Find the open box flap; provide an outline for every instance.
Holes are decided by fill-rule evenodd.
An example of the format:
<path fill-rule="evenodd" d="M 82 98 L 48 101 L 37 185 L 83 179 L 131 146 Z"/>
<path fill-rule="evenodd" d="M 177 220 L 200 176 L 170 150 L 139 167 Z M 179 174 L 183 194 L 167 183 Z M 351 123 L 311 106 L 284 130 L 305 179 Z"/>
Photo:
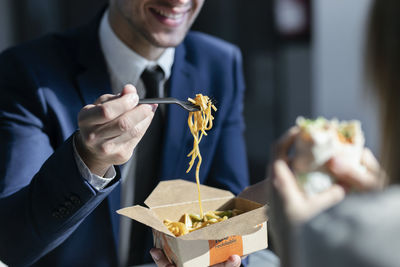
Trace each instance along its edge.
<path fill-rule="evenodd" d="M 260 182 L 246 188 L 238 195 L 238 197 L 250 200 L 259 203 L 263 205 L 267 204 L 267 187 L 269 186 L 270 180 L 271 179 L 264 179 L 264 180 Z"/>
<path fill-rule="evenodd" d="M 179 179 L 175 180 L 164 181 L 160 182 L 145 201 L 144 203 L 149 207 L 154 208 L 158 207 L 174 205 L 178 204 L 198 202 L 198 193 L 197 184 L 192 182 Z M 204 201 L 216 199 L 229 199 L 235 196 L 230 192 L 225 190 L 209 187 L 210 186 L 200 185 L 201 198 L 203 202 Z"/>
<path fill-rule="evenodd" d="M 260 228 L 258 225 L 263 223 L 267 221 L 267 208 L 268 207 L 264 206 L 248 212 L 247 212 L 237 216 L 233 217 L 228 220 L 214 224 L 208 226 L 177 238 L 184 240 L 219 240 L 229 236 L 238 235 L 242 235 L 240 236 L 251 234 L 259 230 Z"/>
<path fill-rule="evenodd" d="M 151 210 L 147 208 L 137 205 L 134 206 L 125 208 L 118 210 L 117 211 L 118 214 L 126 216 L 130 218 L 146 225 L 166 234 L 172 236 L 174 236 L 168 229 L 160 220 L 155 213 Z"/>

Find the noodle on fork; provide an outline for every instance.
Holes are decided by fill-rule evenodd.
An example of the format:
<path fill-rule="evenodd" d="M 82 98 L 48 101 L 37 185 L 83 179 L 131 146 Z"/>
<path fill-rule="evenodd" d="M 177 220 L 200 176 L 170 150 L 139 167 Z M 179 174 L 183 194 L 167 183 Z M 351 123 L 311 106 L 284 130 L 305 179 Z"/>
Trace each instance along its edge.
<path fill-rule="evenodd" d="M 200 215 L 203 219 L 203 212 L 201 203 L 200 184 L 199 176 L 200 166 L 202 162 L 202 158 L 200 153 L 199 144 L 203 136 L 207 136 L 206 132 L 212 128 L 214 118 L 211 113 L 213 108 L 215 112 L 217 109 L 208 96 L 204 96 L 201 94 L 196 94 L 196 97 L 194 99 L 190 98 L 188 100 L 192 103 L 196 105 L 200 106 L 200 111 L 190 112 L 188 118 L 188 125 L 192 135 L 194 139 L 192 151 L 186 156 L 191 157 L 188 168 L 186 172 L 187 174 L 192 168 L 197 157 L 198 161 L 196 167 L 196 179 L 198 190 L 198 195 L 200 210 Z"/>

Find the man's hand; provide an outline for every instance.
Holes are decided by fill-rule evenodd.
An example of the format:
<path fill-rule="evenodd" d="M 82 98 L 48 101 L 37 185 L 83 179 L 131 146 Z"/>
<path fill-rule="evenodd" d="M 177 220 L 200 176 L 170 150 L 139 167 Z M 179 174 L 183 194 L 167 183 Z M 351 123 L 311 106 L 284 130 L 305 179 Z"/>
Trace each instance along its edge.
<path fill-rule="evenodd" d="M 158 267 L 175 267 L 175 265 L 170 263 L 166 257 L 161 249 L 154 248 L 152 249 L 151 249 L 150 253 L 155 263 L 156 263 Z M 239 267 L 241 264 L 241 258 L 237 255 L 231 255 L 226 262 L 215 265 L 212 267 Z"/>
<path fill-rule="evenodd" d="M 91 171 L 99 176 L 103 176 L 112 165 L 119 165 L 128 161 L 132 154 L 134 149 L 143 136 L 151 122 L 157 105 L 138 105 L 138 95 L 135 87 L 131 85 L 126 85 L 120 95 L 112 95 L 108 94 L 100 96 L 95 102 L 82 108 L 78 115 L 78 123 L 80 130 L 76 138 L 76 145 L 78 152 L 82 159 Z"/>

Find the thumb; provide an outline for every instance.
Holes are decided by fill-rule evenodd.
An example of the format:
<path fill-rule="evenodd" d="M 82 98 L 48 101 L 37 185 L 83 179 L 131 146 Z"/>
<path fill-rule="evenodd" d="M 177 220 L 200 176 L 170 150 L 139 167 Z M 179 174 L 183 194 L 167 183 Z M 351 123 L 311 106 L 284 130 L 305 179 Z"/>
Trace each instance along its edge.
<path fill-rule="evenodd" d="M 286 163 L 282 160 L 276 160 L 273 164 L 274 179 L 273 182 L 274 186 L 277 190 L 285 205 L 290 205 L 291 203 L 300 201 L 304 198 L 302 192 L 297 184 L 296 179 L 294 175 L 291 171 Z"/>
<path fill-rule="evenodd" d="M 221 267 L 239 267 L 241 264 L 241 258 L 237 255 L 233 255 L 231 256 L 230 256 L 226 262 L 221 265 Z M 218 266 L 220 265 L 215 265 Z"/>
<path fill-rule="evenodd" d="M 126 84 L 123 89 L 121 93 L 122 96 L 126 94 L 132 93 L 136 93 L 137 95 L 137 91 L 136 87 L 135 87 L 131 84 Z"/>

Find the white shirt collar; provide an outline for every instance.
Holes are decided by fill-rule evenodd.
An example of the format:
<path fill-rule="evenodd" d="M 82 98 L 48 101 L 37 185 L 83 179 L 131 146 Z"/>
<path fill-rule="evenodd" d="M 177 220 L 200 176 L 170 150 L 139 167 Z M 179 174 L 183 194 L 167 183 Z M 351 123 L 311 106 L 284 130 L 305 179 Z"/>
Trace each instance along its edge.
<path fill-rule="evenodd" d="M 164 72 L 165 75 L 164 80 L 166 81 L 170 76 L 173 63 L 174 60 L 175 48 L 167 48 L 159 58 L 155 61 L 151 61 L 141 56 L 132 50 L 119 39 L 111 28 L 108 17 L 109 12 L 107 10 L 102 17 L 99 29 L 100 44 L 111 76 L 112 83 L 117 83 L 119 87 L 129 83 L 140 87 L 139 80 L 142 73 L 146 68 L 151 67 L 158 64 Z M 119 93 L 123 88 L 114 88 L 115 86 L 113 87 L 114 93 Z M 116 78 L 117 81 L 113 82 Z"/>

